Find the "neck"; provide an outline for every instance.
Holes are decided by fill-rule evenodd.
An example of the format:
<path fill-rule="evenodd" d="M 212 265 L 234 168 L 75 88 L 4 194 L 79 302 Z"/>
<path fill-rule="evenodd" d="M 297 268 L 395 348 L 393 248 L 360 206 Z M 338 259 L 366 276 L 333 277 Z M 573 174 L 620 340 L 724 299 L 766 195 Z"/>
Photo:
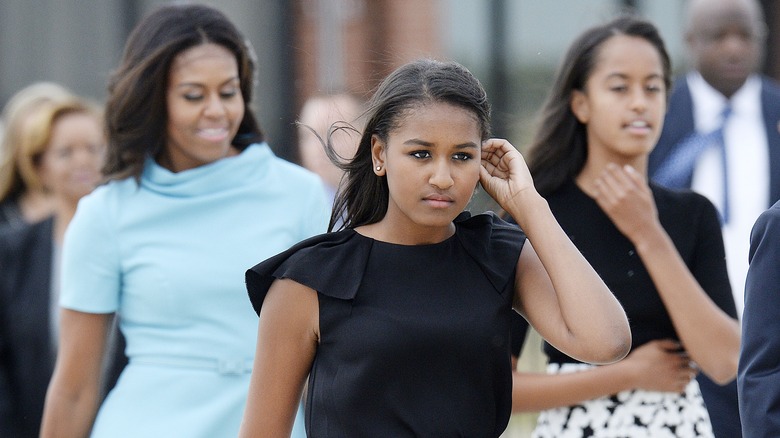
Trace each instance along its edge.
<path fill-rule="evenodd" d="M 54 233 L 53 237 L 55 242 L 61 245 L 63 242 L 66 230 L 76 211 L 77 204 L 62 200 L 58 200 L 54 213 Z"/>
<path fill-rule="evenodd" d="M 622 167 L 627 165 L 633 168 L 647 180 L 647 156 L 643 156 L 639 158 L 618 160 L 613 159 L 607 160 L 600 160 L 589 158 L 582 170 L 575 178 L 575 182 L 582 191 L 592 197 L 595 192 L 595 183 L 597 179 L 601 178 L 605 171 L 607 166 L 610 162 Z"/>
<path fill-rule="evenodd" d="M 27 191 L 20 196 L 18 200 L 19 209 L 24 219 L 29 223 L 34 223 L 42 220 L 51 215 L 54 208 L 54 202 L 50 196 L 40 191 Z"/>
<path fill-rule="evenodd" d="M 359 227 L 355 230 L 365 236 L 379 241 L 401 245 L 419 245 L 434 244 L 442 242 L 453 235 L 455 231 L 455 225 L 451 221 L 448 225 L 441 227 L 425 227 L 404 225 L 400 227 L 386 216 L 382 221 Z"/>

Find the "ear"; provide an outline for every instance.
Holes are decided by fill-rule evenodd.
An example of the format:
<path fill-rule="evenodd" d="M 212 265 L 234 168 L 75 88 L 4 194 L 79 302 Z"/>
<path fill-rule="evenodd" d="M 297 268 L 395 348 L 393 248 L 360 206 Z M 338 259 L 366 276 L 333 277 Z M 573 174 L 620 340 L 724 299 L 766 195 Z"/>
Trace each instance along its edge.
<path fill-rule="evenodd" d="M 575 116 L 581 123 L 586 124 L 588 123 L 590 115 L 590 110 L 589 103 L 587 95 L 583 92 L 579 90 L 573 90 L 570 100 L 570 107 Z"/>
<path fill-rule="evenodd" d="M 371 148 L 373 167 L 374 173 L 378 176 L 384 176 L 386 171 L 385 166 L 386 146 L 385 142 L 380 139 L 377 135 L 372 135 L 371 140 Z"/>

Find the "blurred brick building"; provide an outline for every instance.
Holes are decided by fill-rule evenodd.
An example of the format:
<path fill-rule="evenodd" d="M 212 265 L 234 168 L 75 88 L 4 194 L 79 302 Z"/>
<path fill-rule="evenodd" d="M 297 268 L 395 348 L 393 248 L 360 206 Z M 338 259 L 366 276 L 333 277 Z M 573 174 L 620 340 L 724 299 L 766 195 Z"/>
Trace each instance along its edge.
<path fill-rule="evenodd" d="M 438 57 L 442 55 L 438 20 L 440 7 L 437 1 L 399 0 L 294 0 L 294 43 L 293 47 L 296 76 L 295 82 L 296 102 L 299 106 L 306 97 L 313 94 L 345 91 L 367 97 L 382 78 L 395 68 L 408 61 L 421 57 Z"/>

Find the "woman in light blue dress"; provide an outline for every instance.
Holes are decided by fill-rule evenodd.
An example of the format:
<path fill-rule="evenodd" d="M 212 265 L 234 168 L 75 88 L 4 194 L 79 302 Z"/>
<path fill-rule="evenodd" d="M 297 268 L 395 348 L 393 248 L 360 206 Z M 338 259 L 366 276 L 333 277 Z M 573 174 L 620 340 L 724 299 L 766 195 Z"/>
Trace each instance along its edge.
<path fill-rule="evenodd" d="M 106 114 L 109 143 L 108 161 L 105 170 L 110 181 L 82 200 L 65 238 L 62 271 L 61 348 L 47 398 L 41 436 L 153 437 L 236 437 L 245 405 L 256 341 L 257 319 L 248 302 L 244 282 L 245 268 L 327 228 L 329 208 L 324 188 L 317 176 L 272 155 L 250 108 L 254 70 L 253 57 L 243 37 L 221 12 L 207 6 L 163 6 L 145 18 L 130 35 L 122 61 L 110 83 Z M 129 361 L 115 388 L 98 407 L 99 369 L 106 344 L 106 333 L 113 314 L 120 315 L 120 327 L 126 338 Z"/>

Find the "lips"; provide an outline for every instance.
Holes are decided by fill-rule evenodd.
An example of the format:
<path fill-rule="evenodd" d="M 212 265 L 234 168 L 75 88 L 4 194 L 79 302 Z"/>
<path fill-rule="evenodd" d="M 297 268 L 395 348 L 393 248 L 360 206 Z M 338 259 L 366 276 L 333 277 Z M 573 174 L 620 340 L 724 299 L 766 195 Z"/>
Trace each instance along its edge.
<path fill-rule="evenodd" d="M 447 208 L 451 206 L 455 201 L 450 197 L 445 195 L 436 195 L 431 195 L 427 196 L 423 199 L 426 203 L 435 208 Z"/>
<path fill-rule="evenodd" d="M 647 121 L 641 120 L 635 120 L 633 121 L 627 125 L 630 128 L 635 128 L 640 129 L 645 128 L 649 128 L 649 123 L 648 125 Z"/>
<path fill-rule="evenodd" d="M 215 141 L 220 141 L 227 137 L 228 133 L 228 129 L 224 127 L 218 128 L 209 128 L 201 129 L 197 131 L 198 136 L 208 140 Z"/>
<path fill-rule="evenodd" d="M 624 129 L 626 129 L 629 133 L 637 135 L 646 135 L 650 133 L 652 129 L 650 124 L 645 120 L 638 119 L 624 125 Z"/>

